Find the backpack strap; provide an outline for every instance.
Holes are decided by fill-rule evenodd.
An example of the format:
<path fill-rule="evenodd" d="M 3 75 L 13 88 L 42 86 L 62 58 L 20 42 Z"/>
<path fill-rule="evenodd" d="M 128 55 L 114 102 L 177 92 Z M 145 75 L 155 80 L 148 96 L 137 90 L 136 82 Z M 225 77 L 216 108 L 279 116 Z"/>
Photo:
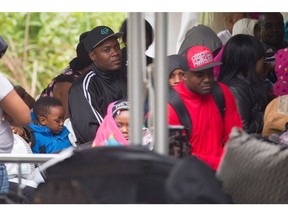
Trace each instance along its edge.
<path fill-rule="evenodd" d="M 188 111 L 182 100 L 179 95 L 174 89 L 175 88 L 169 88 L 168 102 L 169 102 L 176 112 L 181 123 L 184 127 L 186 131 L 188 140 L 190 139 L 190 137 L 192 130 L 192 122 Z"/>
<path fill-rule="evenodd" d="M 214 82 L 212 86 L 211 92 L 211 96 L 212 95 L 217 106 L 220 112 L 222 119 L 223 121 L 224 117 L 224 113 L 226 109 L 225 102 L 225 98 L 222 90 L 218 83 L 219 82 Z"/>

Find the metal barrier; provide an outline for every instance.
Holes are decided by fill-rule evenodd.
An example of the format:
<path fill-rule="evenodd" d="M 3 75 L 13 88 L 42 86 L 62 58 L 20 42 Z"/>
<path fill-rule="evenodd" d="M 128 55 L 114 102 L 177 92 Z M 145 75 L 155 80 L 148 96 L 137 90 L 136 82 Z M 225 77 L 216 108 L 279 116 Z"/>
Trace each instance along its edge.
<path fill-rule="evenodd" d="M 27 163 L 42 164 L 52 159 L 59 158 L 62 156 L 58 154 L 30 154 L 26 155 L 22 154 L 12 154 L 14 155 L 8 154 L 0 154 L 0 163 L 17 163 L 18 165 L 18 193 L 20 196 L 21 192 L 20 186 L 21 184 L 21 177 L 22 173 L 21 168 L 21 163 Z"/>
<path fill-rule="evenodd" d="M 37 163 L 37 164 L 41 163 L 41 164 L 46 162 L 51 159 L 58 158 L 61 156 L 58 154 L 30 154 L 26 155 L 22 154 L 0 154 L 0 163 Z"/>

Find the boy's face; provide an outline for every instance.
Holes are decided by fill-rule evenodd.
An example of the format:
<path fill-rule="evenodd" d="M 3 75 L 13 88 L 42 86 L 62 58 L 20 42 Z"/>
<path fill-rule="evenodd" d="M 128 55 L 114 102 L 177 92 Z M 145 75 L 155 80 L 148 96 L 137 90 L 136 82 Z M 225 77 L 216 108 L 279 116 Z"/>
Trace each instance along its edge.
<path fill-rule="evenodd" d="M 128 110 L 124 110 L 122 111 L 114 117 L 115 122 L 118 127 L 125 138 L 127 140 L 129 140 L 129 112 Z"/>
<path fill-rule="evenodd" d="M 48 114 L 46 118 L 45 117 L 41 117 L 40 119 L 40 123 L 42 126 L 46 126 L 50 129 L 53 134 L 57 134 L 61 132 L 63 127 L 64 121 L 64 117 L 65 111 L 63 107 L 64 106 L 55 106 L 50 109 L 50 113 Z"/>
<path fill-rule="evenodd" d="M 181 82 L 184 76 L 184 73 L 182 69 L 176 69 L 170 74 L 169 81 L 169 85 L 172 86 L 172 87 Z"/>

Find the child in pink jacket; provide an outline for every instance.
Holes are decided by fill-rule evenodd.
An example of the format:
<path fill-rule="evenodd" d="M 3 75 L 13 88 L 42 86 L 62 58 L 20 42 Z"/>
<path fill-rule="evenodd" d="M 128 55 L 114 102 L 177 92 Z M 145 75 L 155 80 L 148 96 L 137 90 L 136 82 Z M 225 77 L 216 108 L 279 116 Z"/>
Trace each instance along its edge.
<path fill-rule="evenodd" d="M 107 114 L 104 118 L 96 134 L 96 137 L 92 143 L 92 147 L 108 145 L 111 146 L 124 145 L 128 145 L 129 141 L 129 104 L 127 100 L 121 100 L 110 103 L 107 109 Z M 143 145 L 150 147 L 152 137 L 148 128 L 143 128 Z"/>
<path fill-rule="evenodd" d="M 96 134 L 96 136 L 92 144 L 93 147 L 97 146 L 110 145 L 128 145 L 129 135 L 129 110 L 128 112 L 129 107 L 127 99 L 114 102 L 110 103 L 107 109 L 107 114 L 104 118 Z"/>

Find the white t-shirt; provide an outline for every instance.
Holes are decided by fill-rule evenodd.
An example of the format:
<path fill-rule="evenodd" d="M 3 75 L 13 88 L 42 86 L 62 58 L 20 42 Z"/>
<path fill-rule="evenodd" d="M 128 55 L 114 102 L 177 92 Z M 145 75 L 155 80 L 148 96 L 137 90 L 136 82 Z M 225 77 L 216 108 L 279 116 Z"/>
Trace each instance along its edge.
<path fill-rule="evenodd" d="M 222 41 L 222 45 L 225 45 L 227 42 L 232 36 L 230 32 L 226 29 L 227 30 L 224 30 L 218 33 L 217 35 L 220 39 Z"/>
<path fill-rule="evenodd" d="M 3 117 L 3 111 L 0 106 L 0 153 L 11 153 L 13 145 L 14 140 L 13 135 L 10 124 L 8 121 L 2 121 Z M 7 94 L 13 90 L 13 86 L 10 82 L 4 75 L 0 73 L 0 101 L 7 96 Z"/>

